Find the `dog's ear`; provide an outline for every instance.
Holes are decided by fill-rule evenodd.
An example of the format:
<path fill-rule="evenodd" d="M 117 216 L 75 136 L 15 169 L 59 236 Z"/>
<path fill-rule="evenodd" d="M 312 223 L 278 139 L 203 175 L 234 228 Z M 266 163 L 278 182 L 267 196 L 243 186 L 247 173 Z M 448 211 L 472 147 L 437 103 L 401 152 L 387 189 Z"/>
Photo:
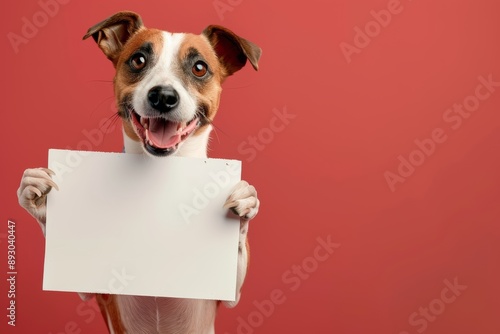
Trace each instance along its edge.
<path fill-rule="evenodd" d="M 83 38 L 84 40 L 91 36 L 95 41 L 103 52 L 113 63 L 116 67 L 116 62 L 124 45 L 131 36 L 143 27 L 142 18 L 137 14 L 130 11 L 123 11 L 117 13 L 105 20 L 89 28 L 87 32 Z"/>
<path fill-rule="evenodd" d="M 247 60 L 251 63 L 254 69 L 258 71 L 258 64 L 262 51 L 257 45 L 245 39 L 238 36 L 228 29 L 224 27 L 216 25 L 210 25 L 201 33 L 207 37 L 212 46 L 224 67 L 226 67 L 227 75 L 231 75 L 235 72 L 239 70 L 245 65 Z"/>

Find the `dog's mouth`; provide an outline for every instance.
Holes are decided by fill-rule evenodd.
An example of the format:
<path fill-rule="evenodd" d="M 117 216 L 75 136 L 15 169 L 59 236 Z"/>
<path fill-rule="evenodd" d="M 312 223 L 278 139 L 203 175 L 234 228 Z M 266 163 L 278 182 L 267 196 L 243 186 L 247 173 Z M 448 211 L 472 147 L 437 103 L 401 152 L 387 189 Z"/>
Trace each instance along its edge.
<path fill-rule="evenodd" d="M 137 133 L 143 142 L 145 149 L 150 153 L 156 156 L 166 156 L 175 152 L 181 142 L 188 138 L 200 125 L 199 117 L 195 117 L 187 122 L 175 122 L 159 117 L 144 117 L 131 110 L 130 112 L 133 125 Z"/>

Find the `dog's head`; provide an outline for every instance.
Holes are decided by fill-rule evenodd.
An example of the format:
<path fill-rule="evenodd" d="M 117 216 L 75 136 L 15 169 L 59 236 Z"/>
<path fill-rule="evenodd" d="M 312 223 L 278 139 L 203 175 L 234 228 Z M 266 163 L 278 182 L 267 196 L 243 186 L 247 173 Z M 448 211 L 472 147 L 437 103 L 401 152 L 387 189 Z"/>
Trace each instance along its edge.
<path fill-rule="evenodd" d="M 114 87 L 118 111 L 123 121 L 124 131 L 129 138 L 141 144 L 144 151 L 154 156 L 166 156 L 178 151 L 180 146 L 191 139 L 202 135 L 208 137 L 212 121 L 218 109 L 222 83 L 226 78 L 242 68 L 248 60 L 256 71 L 261 53 L 261 49 L 253 43 L 238 36 L 224 27 L 212 25 L 207 27 L 200 35 L 184 33 L 172 33 L 155 29 L 145 28 L 139 15 L 132 12 L 124 11 L 116 14 L 90 28 L 84 38 L 93 37 L 99 47 L 116 68 Z"/>

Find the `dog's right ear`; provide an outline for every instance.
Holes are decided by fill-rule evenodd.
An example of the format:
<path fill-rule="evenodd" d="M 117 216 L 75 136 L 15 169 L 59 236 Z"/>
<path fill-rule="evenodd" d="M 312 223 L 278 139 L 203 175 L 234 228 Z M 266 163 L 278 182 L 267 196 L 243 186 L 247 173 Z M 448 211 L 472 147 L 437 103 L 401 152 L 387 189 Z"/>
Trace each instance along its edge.
<path fill-rule="evenodd" d="M 105 20 L 89 28 L 86 34 L 83 38 L 84 40 L 91 36 L 92 36 L 95 41 L 106 56 L 112 61 L 115 66 L 118 58 L 125 44 L 130 37 L 143 27 L 142 18 L 137 14 L 130 11 L 123 11 L 117 13 Z"/>

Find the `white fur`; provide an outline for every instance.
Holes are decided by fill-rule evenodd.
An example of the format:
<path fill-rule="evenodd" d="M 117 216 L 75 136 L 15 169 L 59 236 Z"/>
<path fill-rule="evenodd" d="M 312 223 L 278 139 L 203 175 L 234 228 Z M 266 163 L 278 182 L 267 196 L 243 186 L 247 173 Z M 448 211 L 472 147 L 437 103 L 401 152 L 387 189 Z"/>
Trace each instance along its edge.
<path fill-rule="evenodd" d="M 124 148 L 126 153 L 139 154 L 145 153 L 142 145 L 140 142 L 132 140 L 125 132 L 122 128 L 124 143 Z"/>
<path fill-rule="evenodd" d="M 195 136 L 192 135 L 184 141 L 179 144 L 179 148 L 175 155 L 177 156 L 190 157 L 207 158 L 207 150 L 209 139 L 210 133 L 212 129 L 212 125 L 208 125 L 206 129 L 202 133 Z"/>
<path fill-rule="evenodd" d="M 109 314 L 106 314 L 106 323 L 111 324 L 111 320 Z M 109 329 L 110 333 L 108 334 L 115 334 L 115 332 L 112 326 L 110 324 Z"/>
<path fill-rule="evenodd" d="M 179 61 L 178 56 L 179 50 L 184 38 L 185 34 L 179 33 L 174 34 L 167 32 L 162 32 L 163 44 L 156 63 L 149 71 L 137 87 L 133 95 L 132 102 L 133 107 L 139 115 L 148 117 L 159 116 L 157 112 L 149 106 L 147 95 L 150 89 L 156 86 L 164 86 L 171 85 L 177 92 L 179 96 L 179 105 L 166 116 L 162 116 L 176 122 L 187 122 L 195 117 L 197 105 L 195 97 L 188 93 L 181 81 L 176 75 L 173 69 L 177 66 Z"/>

